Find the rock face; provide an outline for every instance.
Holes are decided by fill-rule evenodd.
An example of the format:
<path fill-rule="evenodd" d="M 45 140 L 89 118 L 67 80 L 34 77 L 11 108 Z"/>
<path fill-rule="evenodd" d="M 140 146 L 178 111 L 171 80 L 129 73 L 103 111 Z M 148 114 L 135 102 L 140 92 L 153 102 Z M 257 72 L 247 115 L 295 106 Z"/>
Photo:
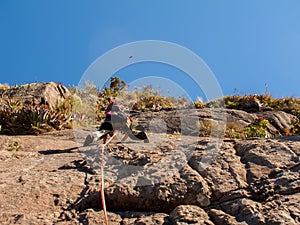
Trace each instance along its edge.
<path fill-rule="evenodd" d="M 0 96 L 10 98 L 16 98 L 22 100 L 31 102 L 33 101 L 38 104 L 43 104 L 47 105 L 52 109 L 56 107 L 60 102 L 67 98 L 70 94 L 67 88 L 64 86 L 60 84 L 52 82 L 47 82 L 43 83 L 39 83 L 27 84 L 19 86 L 7 88 L 0 88 Z"/>
<path fill-rule="evenodd" d="M 154 111 L 148 111 L 141 113 L 143 114 L 133 113 L 133 118 L 138 118 L 140 124 L 148 130 L 154 132 L 158 131 L 170 133 L 170 134 L 179 133 L 188 135 L 205 136 L 211 135 L 212 129 L 211 131 L 212 124 L 217 124 L 223 121 L 226 123 L 227 131 L 235 130 L 237 134 L 242 132 L 246 127 L 250 127 L 262 120 L 267 120 L 268 122 L 266 133 L 268 137 L 275 137 L 288 135 L 294 128 L 293 123 L 299 119 L 295 116 L 282 111 L 266 111 L 262 112 L 258 111 L 254 111 L 250 113 L 242 110 L 228 109 L 214 109 L 205 108 L 201 109 L 182 109 L 174 111 L 170 110 L 156 112 Z"/>
<path fill-rule="evenodd" d="M 258 225 L 281 224 L 290 224 L 295 225 L 300 223 L 300 136 L 290 136 L 264 139 L 256 138 L 246 140 L 222 139 L 217 150 L 214 138 L 166 133 L 149 134 L 150 144 L 136 141 L 119 142 L 121 135 L 109 143 L 104 153 L 105 165 L 104 187 L 109 224 L 160 224 L 164 225 L 171 224 L 243 225 L 248 224 Z M 104 224 L 104 220 L 100 197 L 101 177 L 99 165 L 101 165 L 101 144 L 93 143 L 88 146 L 82 147 L 85 138 L 90 131 L 79 130 L 74 133 L 70 130 L 49 133 L 38 136 L 0 136 L 0 224 Z M 261 115 L 237 110 L 226 110 L 227 121 L 234 122 L 243 127 L 252 123 Z M 275 129 L 281 130 L 290 125 L 290 118 L 281 112 L 269 112 L 263 117 L 274 118 L 272 125 Z M 166 111 L 158 115 L 166 124 L 167 129 L 177 131 L 178 120 L 164 120 L 165 115 L 176 118 L 177 114 Z M 215 120 L 206 109 L 198 113 L 200 119 Z M 148 112 L 148 118 L 153 118 L 153 113 Z M 11 146 L 19 146 L 18 151 Z M 143 124 L 148 124 L 145 118 Z"/>
<path fill-rule="evenodd" d="M 259 113 L 270 122 L 273 127 L 274 125 L 273 133 L 276 134 L 276 132 L 282 135 L 284 135 L 290 130 L 292 126 L 292 122 L 296 120 L 297 118 L 294 116 L 290 114 L 286 113 L 282 111 L 266 111 L 266 112 Z M 275 130 L 275 133 L 274 131 Z"/>
<path fill-rule="evenodd" d="M 201 208 L 197 206 L 193 205 L 180 205 L 173 210 L 169 216 L 170 220 L 172 223 L 173 224 L 179 225 L 182 224 L 202 224 L 213 225 L 213 224 L 209 219 L 209 217 L 205 211 Z"/>

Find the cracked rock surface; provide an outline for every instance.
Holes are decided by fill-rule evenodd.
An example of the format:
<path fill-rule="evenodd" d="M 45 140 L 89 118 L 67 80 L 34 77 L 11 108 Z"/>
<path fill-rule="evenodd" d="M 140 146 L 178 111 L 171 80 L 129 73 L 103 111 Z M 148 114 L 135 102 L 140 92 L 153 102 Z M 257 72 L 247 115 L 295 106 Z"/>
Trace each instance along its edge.
<path fill-rule="evenodd" d="M 109 224 L 181 224 L 233 225 L 256 224 L 300 224 L 300 137 L 296 136 L 267 139 L 236 140 L 230 139 L 222 140 L 218 151 L 214 152 L 214 141 L 206 137 L 188 137 L 176 134 L 152 134 L 149 145 L 139 142 L 129 141 L 121 144 L 117 139 L 110 143 L 104 152 L 105 162 L 105 170 L 104 185 Z M 99 190 L 101 182 L 100 164 L 101 164 L 101 146 L 94 143 L 85 147 L 80 146 L 89 131 L 81 131 L 75 135 L 72 130 L 68 130 L 35 136 L 0 136 L 0 224 L 57 224 L 61 225 L 78 224 L 104 224 L 104 220 Z M 229 116 L 239 118 L 244 121 L 252 120 L 254 116 L 243 113 L 238 116 L 238 111 L 231 111 Z M 11 143 L 19 144 L 19 151 L 10 150 Z M 204 168 L 204 159 L 209 154 L 212 158 Z"/>

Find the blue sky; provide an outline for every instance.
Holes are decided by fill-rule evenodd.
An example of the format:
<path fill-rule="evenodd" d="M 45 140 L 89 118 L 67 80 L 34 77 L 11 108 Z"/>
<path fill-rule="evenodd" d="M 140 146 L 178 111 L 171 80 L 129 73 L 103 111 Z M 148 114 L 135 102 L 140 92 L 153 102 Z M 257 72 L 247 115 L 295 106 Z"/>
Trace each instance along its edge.
<path fill-rule="evenodd" d="M 188 1 L 169 0 L 163 1 L 120 0 L 104 1 L 50 0 L 41 1 L 0 0 L 0 71 L 1 75 L 0 83 L 19 84 L 40 81 L 56 81 L 66 84 L 78 84 L 87 68 L 99 57 L 113 48 L 131 42 L 145 40 L 161 40 L 175 43 L 189 49 L 202 58 L 214 73 L 225 96 L 237 92 L 241 94 L 265 93 L 266 88 L 275 97 L 293 96 L 300 97 L 300 1 L 294 0 L 281 1 L 275 0 L 259 0 L 245 1 L 241 0 L 215 1 L 192 0 Z M 143 76 L 164 76 L 176 82 L 192 96 L 202 95 L 189 79 L 182 79 L 182 74 L 177 69 L 153 63 L 146 63 L 125 68 L 115 74 L 129 83 Z"/>

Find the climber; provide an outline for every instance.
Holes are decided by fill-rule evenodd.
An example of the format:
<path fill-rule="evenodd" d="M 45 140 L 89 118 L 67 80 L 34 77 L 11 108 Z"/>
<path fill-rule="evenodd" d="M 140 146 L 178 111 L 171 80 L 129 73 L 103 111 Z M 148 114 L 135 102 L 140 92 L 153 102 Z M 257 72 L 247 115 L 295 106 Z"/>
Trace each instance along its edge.
<path fill-rule="evenodd" d="M 108 101 L 109 103 L 105 111 L 105 118 L 104 122 L 103 122 L 98 130 L 98 131 L 102 131 L 103 130 L 108 131 L 102 136 L 103 140 L 104 145 L 107 141 L 108 135 L 113 136 L 114 132 L 115 132 L 112 125 L 111 121 L 112 111 L 114 103 L 114 99 L 112 98 L 108 98 Z"/>
<path fill-rule="evenodd" d="M 126 141 L 128 137 L 129 137 L 134 140 L 144 140 L 145 143 L 148 143 L 149 141 L 147 136 L 143 128 L 142 130 L 138 132 L 134 132 L 132 128 L 132 120 L 129 114 L 125 113 L 124 105 L 120 105 L 115 102 L 113 98 L 109 98 L 109 103 L 105 112 L 105 119 L 98 130 L 97 129 L 97 134 L 98 138 L 103 139 L 103 143 L 104 145 L 107 141 L 108 135 L 112 137 L 115 133 L 119 131 L 123 133 L 125 135 L 124 136 L 121 141 L 122 142 Z M 92 143 L 94 138 L 89 135 L 88 135 L 85 141 L 84 146 L 88 145 L 88 144 Z M 101 131 L 105 131 L 105 133 L 99 136 L 98 136 L 99 132 L 103 132 Z M 140 128 L 142 126 L 139 126 L 139 130 Z"/>

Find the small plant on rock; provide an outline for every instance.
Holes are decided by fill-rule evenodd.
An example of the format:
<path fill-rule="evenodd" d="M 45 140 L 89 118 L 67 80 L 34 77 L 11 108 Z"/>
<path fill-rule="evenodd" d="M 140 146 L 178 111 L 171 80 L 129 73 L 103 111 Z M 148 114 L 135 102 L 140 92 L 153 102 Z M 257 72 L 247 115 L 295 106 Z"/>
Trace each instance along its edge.
<path fill-rule="evenodd" d="M 267 129 L 269 124 L 269 121 L 263 118 L 259 118 L 255 123 L 245 128 L 244 129 L 245 137 L 248 138 L 258 137 L 262 138 L 266 138 L 270 137 L 270 136 Z"/>
<path fill-rule="evenodd" d="M 144 97 L 142 98 L 132 106 L 132 109 L 138 111 L 147 109 L 156 110 L 167 109 L 174 108 L 174 106 L 166 97 L 162 96 L 147 96 L 149 97 Z"/>
<path fill-rule="evenodd" d="M 8 149 L 8 151 L 19 151 L 20 149 L 20 147 L 18 141 L 14 141 L 13 143 L 9 144 Z"/>

